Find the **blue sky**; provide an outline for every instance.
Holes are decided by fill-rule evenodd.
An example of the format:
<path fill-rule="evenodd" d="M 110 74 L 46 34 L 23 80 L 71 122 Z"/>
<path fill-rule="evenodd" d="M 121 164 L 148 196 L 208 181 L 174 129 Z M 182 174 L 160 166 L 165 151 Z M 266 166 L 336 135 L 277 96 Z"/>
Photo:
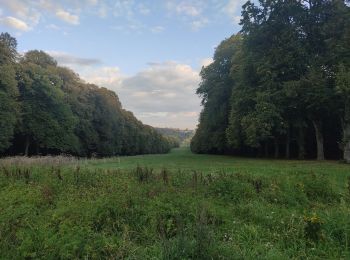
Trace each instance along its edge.
<path fill-rule="evenodd" d="M 0 0 L 0 32 L 8 32 L 18 39 L 18 50 L 22 53 L 28 50 L 37 49 L 46 51 L 56 59 L 60 65 L 72 68 L 85 80 L 108 88 L 117 92 L 124 107 L 133 112 L 143 122 L 154 126 L 186 128 L 194 129 L 197 124 L 200 110 L 200 100 L 194 93 L 200 81 L 199 74 L 201 66 L 209 64 L 215 48 L 222 40 L 239 31 L 240 7 L 246 1 L 236 0 L 150 0 L 146 1 L 126 0 L 105 1 L 101 0 L 72 0 L 68 1 L 42 0 Z"/>

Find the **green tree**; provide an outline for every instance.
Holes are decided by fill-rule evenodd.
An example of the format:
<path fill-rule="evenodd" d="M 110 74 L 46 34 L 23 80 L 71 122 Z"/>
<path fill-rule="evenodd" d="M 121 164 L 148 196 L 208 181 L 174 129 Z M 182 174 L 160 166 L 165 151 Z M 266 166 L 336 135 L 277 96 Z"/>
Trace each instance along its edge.
<path fill-rule="evenodd" d="M 336 152 L 339 135 L 339 115 L 343 114 L 344 108 L 344 99 L 339 97 L 339 89 L 337 95 L 335 82 L 340 62 L 347 68 L 349 59 L 349 7 L 342 1 L 317 0 L 313 1 L 273 1 L 261 0 L 256 3 L 248 2 L 243 6 L 241 26 L 242 44 L 241 51 L 235 54 L 233 61 L 230 75 L 234 84 L 229 109 L 229 122 L 226 130 L 228 145 L 240 153 L 248 151 L 252 153 L 261 152 L 264 145 L 266 155 L 274 145 L 275 157 L 279 156 L 280 148 L 283 143 L 285 150 L 285 155 L 288 159 L 291 154 L 291 143 L 295 152 L 294 142 L 298 147 L 298 158 L 304 158 L 306 151 L 312 154 L 316 153 L 319 160 L 324 159 L 324 154 L 331 151 Z M 207 118 L 214 117 L 214 113 L 204 107 L 203 112 Z M 201 120 L 196 135 L 204 134 L 198 131 L 202 126 Z M 315 141 L 311 140 L 312 131 Z"/>
<path fill-rule="evenodd" d="M 298 20 L 303 10 L 301 3 L 290 1 L 259 1 L 260 7 L 248 1 L 243 7 L 242 32 L 244 38 L 242 52 L 237 60 L 239 61 L 232 70 L 231 75 L 237 85 L 232 94 L 232 106 L 229 125 L 227 132 L 229 143 L 235 147 L 242 145 L 242 141 L 247 146 L 259 148 L 264 144 L 266 156 L 270 142 L 274 143 L 275 157 L 279 157 L 281 140 L 285 140 L 286 157 L 289 157 L 290 131 L 292 125 L 290 116 L 295 112 L 297 106 L 295 104 L 297 100 L 290 95 L 286 87 L 288 82 L 299 79 L 299 73 L 305 69 L 302 50 L 303 42 L 297 29 L 301 26 Z"/>
<path fill-rule="evenodd" d="M 7 33 L 1 33 L 0 36 L 0 64 L 7 64 L 11 63 L 13 64 L 15 62 L 18 55 L 17 52 L 17 40 Z"/>
<path fill-rule="evenodd" d="M 41 67 L 46 69 L 50 67 L 55 67 L 57 66 L 57 62 L 51 56 L 47 54 L 43 51 L 35 50 L 31 50 L 33 51 L 28 51 L 23 58 L 24 61 L 28 63 L 32 63 L 37 65 Z"/>
<path fill-rule="evenodd" d="M 305 112 L 308 118 L 312 123 L 315 133 L 317 148 L 317 160 L 324 160 L 324 125 L 329 117 L 330 118 L 332 112 L 335 111 L 334 106 L 336 103 L 335 99 L 335 95 L 333 84 L 329 80 L 322 69 L 318 68 L 311 68 L 305 77 L 301 81 L 302 90 L 301 91 L 303 94 L 302 99 L 304 102 Z"/>
<path fill-rule="evenodd" d="M 21 65 L 19 86 L 21 106 L 21 124 L 18 129 L 18 135 L 23 139 L 25 144 L 24 149 L 24 154 L 28 155 L 30 150 L 30 146 L 34 147 L 36 153 L 41 152 L 72 152 L 76 151 L 77 141 L 73 133 L 76 121 L 69 106 L 65 103 L 64 94 L 60 88 L 61 80 L 56 76 L 51 74 L 44 68 L 36 64 L 27 61 L 25 56 L 24 61 Z"/>
<path fill-rule="evenodd" d="M 123 109 L 118 97 L 114 92 L 83 81 L 70 69 L 57 66 L 57 62 L 45 52 L 36 50 L 27 52 L 20 60 L 17 56 L 16 47 L 17 41 L 8 34 L 0 34 L 0 152 L 4 151 L 12 145 L 11 149 L 15 153 L 24 152 L 25 155 L 43 153 L 49 153 L 56 154 L 66 152 L 82 156 L 109 156 L 127 154 L 154 153 L 163 153 L 167 152 L 176 145 L 174 141 L 161 135 L 152 127 L 144 125 L 130 112 Z M 21 110 L 18 117 L 18 102 Z"/>
<path fill-rule="evenodd" d="M 124 122 L 121 113 L 121 105 L 117 96 L 114 92 L 110 91 L 105 88 L 97 88 L 94 97 L 94 106 L 95 108 L 93 112 L 93 127 L 97 132 L 99 137 L 97 147 L 97 154 L 104 156 L 121 154 L 123 136 L 122 135 L 122 129 Z"/>
<path fill-rule="evenodd" d="M 344 153 L 343 156 L 347 163 L 350 163 L 350 69 L 345 67 L 344 65 L 340 65 L 339 71 L 337 75 L 337 91 L 340 96 L 343 100 L 344 104 L 343 118 L 342 122 L 343 128 L 343 149 Z"/>
<path fill-rule="evenodd" d="M 345 1 L 332 1 L 331 6 L 328 10 L 328 19 L 324 26 L 323 30 L 325 34 L 327 51 L 327 57 L 326 62 L 331 71 L 330 75 L 333 80 L 335 77 L 336 98 L 336 102 L 338 105 L 337 114 L 341 116 L 342 134 L 342 145 L 344 160 L 350 164 L 350 68 L 350 9 L 349 5 L 346 5 Z"/>
<path fill-rule="evenodd" d="M 200 123 L 192 140 L 191 145 L 192 151 L 202 153 L 224 153 L 228 151 L 228 148 L 226 136 L 226 130 L 228 123 L 228 118 L 230 99 L 234 82 L 230 76 L 230 72 L 232 64 L 232 58 L 237 51 L 238 53 L 241 43 L 241 35 L 235 35 L 223 41 L 216 49 L 212 63 L 206 67 L 203 67 L 200 74 L 202 79 L 200 86 L 197 90 L 197 94 L 202 97 L 203 110 L 200 115 Z"/>
<path fill-rule="evenodd" d="M 0 153 L 10 147 L 12 143 L 11 143 L 14 133 L 14 129 L 16 124 L 18 120 L 18 104 L 17 99 L 18 93 L 16 76 L 15 65 L 15 61 L 17 54 L 16 48 L 17 44 L 16 39 L 12 38 L 8 33 L 1 33 L 0 38 Z"/>
<path fill-rule="evenodd" d="M 304 80 L 303 94 L 307 98 L 306 107 L 308 112 L 308 116 L 312 122 L 315 130 L 317 146 L 317 158 L 320 160 L 324 159 L 324 147 L 323 143 L 324 139 L 323 129 L 325 124 L 329 124 L 329 119 L 338 114 L 337 111 L 342 108 L 335 98 L 336 92 L 335 83 L 337 71 L 340 61 L 349 59 L 349 42 L 345 38 L 349 39 L 349 8 L 344 1 L 333 1 L 320 0 L 316 1 L 304 1 L 307 12 L 304 23 L 304 29 L 307 41 L 306 47 L 308 54 L 308 61 L 309 69 Z"/>
<path fill-rule="evenodd" d="M 0 152 L 2 152 L 10 146 L 14 133 L 14 129 L 18 119 L 18 105 L 16 100 L 18 95 L 17 86 L 16 76 L 15 71 L 12 65 L 0 65 L 0 130 Z"/>
<path fill-rule="evenodd" d="M 145 126 L 135 118 L 133 114 L 123 109 L 118 97 L 115 93 L 105 88 L 100 88 L 96 85 L 85 83 L 72 71 L 66 68 L 57 67 L 56 71 L 63 83 L 61 87 L 72 110 L 78 121 L 74 132 L 79 139 L 79 154 L 83 156 L 90 156 L 95 155 L 99 156 L 130 155 L 144 153 L 161 153 L 168 152 L 172 146 L 170 145 L 168 140 L 154 131 L 152 127 Z"/>

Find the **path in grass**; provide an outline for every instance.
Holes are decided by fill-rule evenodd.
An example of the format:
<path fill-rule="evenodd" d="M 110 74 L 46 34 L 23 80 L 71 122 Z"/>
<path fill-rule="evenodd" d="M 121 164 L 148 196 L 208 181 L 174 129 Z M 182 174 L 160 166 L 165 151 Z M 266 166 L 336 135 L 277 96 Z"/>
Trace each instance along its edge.
<path fill-rule="evenodd" d="M 114 158 L 89 161 L 88 166 L 107 169 L 134 169 L 138 165 L 144 167 L 149 167 L 158 170 L 165 168 L 169 170 L 197 171 L 207 173 L 220 172 L 220 171 L 236 173 L 263 174 L 292 174 L 309 172 L 313 172 L 317 174 L 325 174 L 330 175 L 338 182 L 343 183 L 350 174 L 350 166 L 341 163 L 337 161 L 327 161 L 321 162 L 309 160 L 308 161 L 292 160 L 281 160 L 246 158 L 229 156 L 215 155 L 207 155 L 193 154 L 187 146 L 181 148 L 173 149 L 170 153 L 166 154 L 149 155 L 129 156 Z"/>

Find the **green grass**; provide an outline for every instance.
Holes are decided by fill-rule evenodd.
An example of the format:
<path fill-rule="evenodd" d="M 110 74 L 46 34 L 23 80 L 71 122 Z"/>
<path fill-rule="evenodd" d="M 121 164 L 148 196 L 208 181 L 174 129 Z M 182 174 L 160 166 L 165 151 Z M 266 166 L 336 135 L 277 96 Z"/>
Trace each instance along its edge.
<path fill-rule="evenodd" d="M 188 172 L 196 171 L 204 173 L 214 173 L 223 172 L 262 175 L 266 176 L 272 174 L 285 175 L 300 173 L 312 173 L 325 174 L 339 183 L 343 183 L 350 174 L 350 166 L 336 161 L 325 161 L 321 162 L 310 160 L 283 160 L 261 159 L 215 155 L 201 155 L 191 153 L 188 147 L 173 149 L 169 154 L 151 155 L 144 155 L 123 157 L 88 161 L 87 166 L 102 169 L 112 169 L 129 170 L 133 169 L 138 165 L 144 166 L 158 170 L 165 168 L 173 171 L 180 170 Z"/>
<path fill-rule="evenodd" d="M 184 147 L 166 155 L 150 155 L 83 161 L 78 165 L 52 166 L 43 166 L 24 164 L 0 166 L 0 259 L 350 259 L 350 166 L 334 162 L 294 161 L 249 159 L 225 156 L 193 155 Z"/>

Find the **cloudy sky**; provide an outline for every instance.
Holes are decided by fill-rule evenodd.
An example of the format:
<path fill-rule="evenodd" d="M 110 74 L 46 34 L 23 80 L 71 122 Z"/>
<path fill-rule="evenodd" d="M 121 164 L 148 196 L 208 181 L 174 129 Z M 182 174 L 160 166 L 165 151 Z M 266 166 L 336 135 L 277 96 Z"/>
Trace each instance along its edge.
<path fill-rule="evenodd" d="M 239 30 L 240 9 L 245 0 L 65 0 L 0 0 L 0 32 L 8 32 L 18 39 L 18 51 L 23 52 L 34 49 L 44 50 L 54 57 L 60 65 L 67 66 L 78 72 L 83 79 L 115 91 L 119 96 L 124 108 L 132 111 L 142 122 L 155 126 L 185 128 L 194 129 L 198 123 L 198 116 L 201 109 L 200 100 L 194 93 L 200 81 L 199 72 L 202 66 L 210 63 L 215 47 L 223 40 Z"/>

